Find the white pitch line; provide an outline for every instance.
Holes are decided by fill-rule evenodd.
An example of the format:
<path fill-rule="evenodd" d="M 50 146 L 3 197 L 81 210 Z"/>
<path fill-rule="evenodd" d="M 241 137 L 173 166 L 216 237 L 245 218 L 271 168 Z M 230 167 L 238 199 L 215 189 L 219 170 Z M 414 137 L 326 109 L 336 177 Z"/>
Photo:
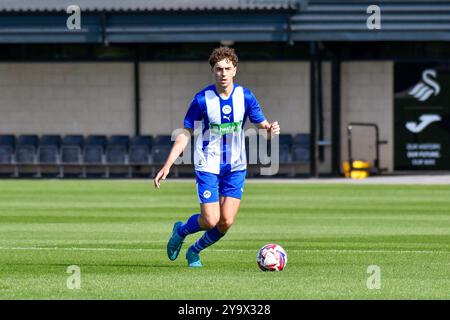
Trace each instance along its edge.
<path fill-rule="evenodd" d="M 13 250 L 34 251 L 32 250 L 41 251 L 89 251 L 102 251 L 109 252 L 107 251 L 116 252 L 124 251 L 135 252 L 143 252 L 166 251 L 166 249 L 150 248 L 91 248 L 73 247 L 69 248 L 49 247 L 0 247 L 0 250 L 8 250 L 15 251 Z M 325 252 L 338 253 L 397 253 L 406 254 L 410 253 L 425 254 L 450 254 L 450 251 L 434 250 L 379 250 L 341 249 L 343 250 L 335 249 L 292 249 L 286 251 L 291 252 L 319 253 Z M 253 252 L 253 249 L 213 249 L 210 251 L 225 252 Z"/>

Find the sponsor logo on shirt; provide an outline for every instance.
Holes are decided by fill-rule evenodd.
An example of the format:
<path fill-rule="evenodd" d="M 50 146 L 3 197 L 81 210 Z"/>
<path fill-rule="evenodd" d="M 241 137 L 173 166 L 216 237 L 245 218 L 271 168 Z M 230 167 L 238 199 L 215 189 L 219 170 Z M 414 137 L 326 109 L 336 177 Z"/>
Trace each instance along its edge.
<path fill-rule="evenodd" d="M 211 131 L 220 135 L 224 135 L 224 134 L 240 132 L 242 128 L 242 120 L 238 122 L 232 122 L 219 124 L 211 123 L 210 124 Z"/>

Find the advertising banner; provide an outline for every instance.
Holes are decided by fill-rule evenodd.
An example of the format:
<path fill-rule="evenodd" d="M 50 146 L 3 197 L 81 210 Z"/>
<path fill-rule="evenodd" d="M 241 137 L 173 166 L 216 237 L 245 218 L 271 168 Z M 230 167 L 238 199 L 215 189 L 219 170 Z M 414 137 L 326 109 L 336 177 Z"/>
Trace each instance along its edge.
<path fill-rule="evenodd" d="M 450 63 L 396 63 L 394 73 L 394 170 L 450 170 Z"/>

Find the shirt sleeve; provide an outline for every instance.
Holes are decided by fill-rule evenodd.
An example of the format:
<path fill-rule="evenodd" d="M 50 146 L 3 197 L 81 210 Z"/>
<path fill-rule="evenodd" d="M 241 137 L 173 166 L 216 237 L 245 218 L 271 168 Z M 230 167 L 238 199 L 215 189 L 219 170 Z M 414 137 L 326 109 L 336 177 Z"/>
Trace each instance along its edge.
<path fill-rule="evenodd" d="M 197 97 L 194 97 L 189 107 L 185 117 L 184 120 L 184 127 L 190 129 L 195 129 L 194 126 L 195 121 L 201 121 L 202 119 L 202 114 L 200 106 L 197 100 Z"/>
<path fill-rule="evenodd" d="M 246 94 L 246 100 L 248 108 L 248 112 L 249 118 L 252 123 L 260 123 L 267 119 L 265 118 L 260 105 L 256 98 L 253 94 L 252 92 L 248 91 L 248 94 Z"/>

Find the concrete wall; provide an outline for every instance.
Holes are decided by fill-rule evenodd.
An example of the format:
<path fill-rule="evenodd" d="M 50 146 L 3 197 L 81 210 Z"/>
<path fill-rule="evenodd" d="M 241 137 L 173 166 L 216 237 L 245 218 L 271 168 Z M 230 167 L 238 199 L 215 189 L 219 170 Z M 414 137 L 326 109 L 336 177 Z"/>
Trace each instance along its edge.
<path fill-rule="evenodd" d="M 170 134 L 174 129 L 183 127 L 183 120 L 188 107 L 195 93 L 199 91 L 204 87 L 211 82 L 210 74 L 207 63 L 187 62 L 171 62 L 167 63 L 142 63 L 140 71 L 141 75 L 141 130 L 143 134 Z"/>
<path fill-rule="evenodd" d="M 393 62 L 389 61 L 380 61 L 378 62 L 347 62 L 342 64 L 341 85 L 342 85 L 341 102 L 341 122 L 342 126 L 341 139 L 341 156 L 343 161 L 348 159 L 347 136 L 347 124 L 350 122 L 369 122 L 376 123 L 379 127 L 381 140 L 388 140 L 389 144 L 381 147 L 380 152 L 380 165 L 393 171 Z M 356 128 L 352 131 L 354 139 L 352 148 L 355 159 L 373 160 L 375 156 L 374 134 L 372 129 Z"/>
<path fill-rule="evenodd" d="M 0 133 L 73 134 L 77 133 L 90 134 L 134 134 L 134 108 L 133 65 L 128 63 L 13 63 L 0 65 Z M 142 63 L 140 72 L 141 76 L 141 130 L 143 134 L 167 134 L 183 125 L 183 118 L 194 94 L 213 81 L 209 66 L 206 62 L 170 62 L 168 63 Z M 236 81 L 254 92 L 270 122 L 278 119 L 285 133 L 309 132 L 309 64 L 305 62 L 249 62 L 240 64 Z"/>
<path fill-rule="evenodd" d="M 142 86 L 141 90 L 142 106 L 142 132 L 148 134 L 166 134 L 176 128 L 182 127 L 185 114 L 194 94 L 214 81 L 208 64 L 203 62 L 171 62 L 169 63 L 143 63 L 141 68 Z M 239 64 L 236 82 L 250 89 L 255 95 L 259 101 L 267 118 L 271 121 L 278 120 L 284 133 L 309 132 L 309 64 L 302 62 L 270 62 L 248 62 Z"/>
<path fill-rule="evenodd" d="M 0 133 L 26 134 L 30 133 L 43 134 L 65 134 L 88 133 L 110 134 L 114 133 L 123 134 L 132 134 L 134 125 L 133 114 L 133 73 L 132 64 L 126 63 L 10 63 L 0 65 Z"/>

